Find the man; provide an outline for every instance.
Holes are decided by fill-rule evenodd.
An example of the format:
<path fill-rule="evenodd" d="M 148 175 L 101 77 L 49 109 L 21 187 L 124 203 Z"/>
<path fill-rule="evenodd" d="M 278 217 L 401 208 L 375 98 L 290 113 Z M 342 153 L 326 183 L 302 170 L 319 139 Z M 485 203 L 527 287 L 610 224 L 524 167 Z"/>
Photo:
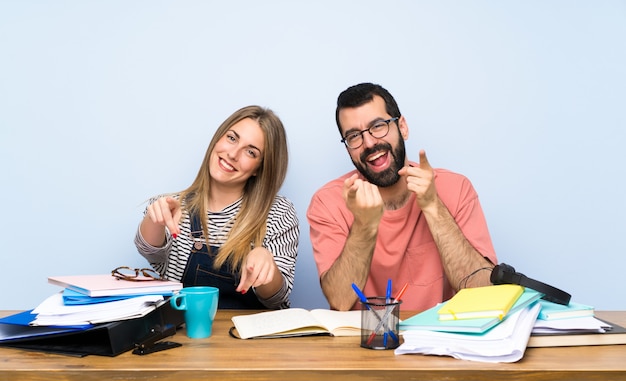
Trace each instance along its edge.
<path fill-rule="evenodd" d="M 463 176 L 443 169 L 432 169 L 423 150 L 419 151 L 419 164 L 406 159 L 405 142 L 409 135 L 408 125 L 391 94 L 379 85 L 363 83 L 351 87 L 340 94 L 337 101 L 336 120 L 343 141 L 356 170 L 326 184 L 314 194 L 307 212 L 311 239 L 322 290 L 332 309 L 345 310 L 357 308 L 357 296 L 351 286 L 353 282 L 368 296 L 384 296 L 389 278 L 393 281 L 392 297 L 407 283 L 408 287 L 401 299 L 403 310 L 424 310 L 448 299 L 461 288 L 490 285 L 489 276 L 497 260 L 478 197 L 469 180 Z"/>

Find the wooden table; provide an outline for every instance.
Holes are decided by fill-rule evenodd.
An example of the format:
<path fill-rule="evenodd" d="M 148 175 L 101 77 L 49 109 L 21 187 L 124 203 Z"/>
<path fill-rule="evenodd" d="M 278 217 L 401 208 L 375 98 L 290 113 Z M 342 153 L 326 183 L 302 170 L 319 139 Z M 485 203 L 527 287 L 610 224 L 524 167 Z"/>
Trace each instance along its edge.
<path fill-rule="evenodd" d="M 211 337 L 206 339 L 188 339 L 183 330 L 167 340 L 183 343 L 182 347 L 142 356 L 134 355 L 129 351 L 116 357 L 89 356 L 82 358 L 0 347 L 0 380 L 175 380 L 180 381 L 229 379 L 246 380 L 353 380 L 381 380 L 385 379 L 404 380 L 505 380 L 509 381 L 534 379 L 549 380 L 626 380 L 626 345 L 582 347 L 528 348 L 522 360 L 515 363 L 496 364 L 466 361 L 447 357 L 415 355 L 394 355 L 393 351 L 367 350 L 359 346 L 360 337 L 335 337 L 319 336 L 273 339 L 240 340 L 229 337 L 228 330 L 232 325 L 230 318 L 235 314 L 242 314 L 247 312 L 222 310 L 218 312 Z M 614 312 L 600 311 L 596 316 L 626 326 L 626 311 Z M 5 316 L 16 311 L 0 311 L 0 316 Z M 411 317 L 412 312 L 402 312 L 402 318 Z"/>

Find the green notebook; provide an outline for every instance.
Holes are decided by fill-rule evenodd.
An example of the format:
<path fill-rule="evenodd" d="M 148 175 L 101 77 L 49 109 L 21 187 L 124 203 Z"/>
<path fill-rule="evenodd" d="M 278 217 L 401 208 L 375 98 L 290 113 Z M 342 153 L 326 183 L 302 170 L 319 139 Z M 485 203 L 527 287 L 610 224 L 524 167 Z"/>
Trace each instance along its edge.
<path fill-rule="evenodd" d="M 448 302 L 444 302 L 404 320 L 400 324 L 400 330 L 426 330 L 447 332 L 470 333 L 475 333 L 482 334 L 502 321 L 498 318 L 482 318 L 454 320 L 440 320 L 438 316 L 438 310 Z M 532 304 L 544 295 L 527 287 L 509 311 L 508 315 L 512 314 Z"/>

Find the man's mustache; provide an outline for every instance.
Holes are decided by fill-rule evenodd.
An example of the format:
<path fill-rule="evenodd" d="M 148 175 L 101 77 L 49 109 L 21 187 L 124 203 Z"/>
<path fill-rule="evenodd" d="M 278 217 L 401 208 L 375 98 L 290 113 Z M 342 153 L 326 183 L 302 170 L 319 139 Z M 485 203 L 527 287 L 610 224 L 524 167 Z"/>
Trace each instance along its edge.
<path fill-rule="evenodd" d="M 383 150 L 387 150 L 391 152 L 392 152 L 392 148 L 390 144 L 382 143 L 369 148 L 366 148 L 362 153 L 360 157 L 360 158 L 362 162 L 366 162 L 368 156 L 369 156 L 379 151 Z"/>

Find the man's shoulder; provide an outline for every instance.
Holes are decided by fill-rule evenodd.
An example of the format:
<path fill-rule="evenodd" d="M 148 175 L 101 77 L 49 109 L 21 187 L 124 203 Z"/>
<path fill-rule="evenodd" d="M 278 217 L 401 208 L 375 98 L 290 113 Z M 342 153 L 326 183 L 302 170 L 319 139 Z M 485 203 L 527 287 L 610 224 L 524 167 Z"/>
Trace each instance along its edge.
<path fill-rule="evenodd" d="M 437 168 L 435 170 L 435 182 L 437 187 L 437 191 L 440 197 L 449 208 L 451 208 L 453 203 L 458 202 L 462 199 L 473 199 L 478 196 L 469 178 L 464 175 L 463 174 L 446 169 Z"/>
<path fill-rule="evenodd" d="M 434 170 L 436 181 L 455 182 L 469 182 L 469 179 L 464 175 L 460 173 L 452 171 L 448 169 L 442 168 L 435 168 Z"/>

